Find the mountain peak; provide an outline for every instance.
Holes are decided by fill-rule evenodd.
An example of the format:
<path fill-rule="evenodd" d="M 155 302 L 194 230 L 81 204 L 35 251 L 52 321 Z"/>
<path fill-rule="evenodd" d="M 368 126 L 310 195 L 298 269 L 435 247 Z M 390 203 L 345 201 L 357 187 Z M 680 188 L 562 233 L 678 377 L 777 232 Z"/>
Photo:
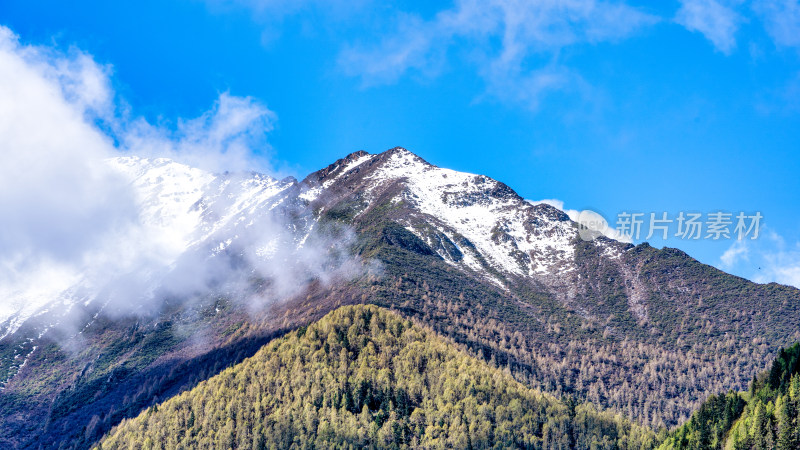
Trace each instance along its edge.
<path fill-rule="evenodd" d="M 328 166 L 307 176 L 303 182 L 313 188 L 321 185 L 325 188 L 329 187 L 334 181 L 339 179 L 351 172 L 358 173 L 368 167 L 373 170 L 384 169 L 389 167 L 410 169 L 416 171 L 431 167 L 435 167 L 414 153 L 402 147 L 394 147 L 378 154 L 374 154 L 361 150 L 349 154 L 343 158 L 337 160 Z M 397 177 L 402 177 L 403 173 L 396 173 Z"/>
<path fill-rule="evenodd" d="M 391 148 L 379 154 L 382 155 L 396 155 L 394 154 L 403 155 L 408 155 L 422 159 L 419 156 L 405 148 L 403 147 L 398 146 Z"/>
<path fill-rule="evenodd" d="M 418 164 L 422 167 L 429 167 L 436 168 L 436 166 L 428 162 L 418 155 L 402 147 L 398 146 L 385 151 L 377 155 L 381 160 L 388 161 L 390 160 L 403 161 L 407 163 Z"/>

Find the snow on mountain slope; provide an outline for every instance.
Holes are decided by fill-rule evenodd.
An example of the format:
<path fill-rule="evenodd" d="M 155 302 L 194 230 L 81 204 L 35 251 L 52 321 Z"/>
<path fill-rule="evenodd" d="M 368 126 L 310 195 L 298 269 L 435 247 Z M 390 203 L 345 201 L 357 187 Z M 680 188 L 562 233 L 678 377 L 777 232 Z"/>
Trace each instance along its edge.
<path fill-rule="evenodd" d="M 539 280 L 553 287 L 569 287 L 576 276 L 575 249 L 579 237 L 574 223 L 561 211 L 548 205 L 529 203 L 504 184 L 487 177 L 436 167 L 403 148 L 396 148 L 380 154 L 355 153 L 308 177 L 302 184 L 293 179 L 278 180 L 258 173 L 213 174 L 166 159 L 147 159 L 129 156 L 110 159 L 106 162 L 129 181 L 139 206 L 137 225 L 120 231 L 101 252 L 100 262 L 76 268 L 57 279 L 63 282 L 38 296 L 20 311 L 0 317 L 5 322 L 3 333 L 11 334 L 29 317 L 51 302 L 61 305 L 93 302 L 101 291 L 106 297 L 134 291 L 153 298 L 165 286 L 170 294 L 177 292 L 197 293 L 211 286 L 223 286 L 227 278 L 246 279 L 249 273 L 279 279 L 289 277 L 282 290 L 290 292 L 300 271 L 322 273 L 327 262 L 320 255 L 343 242 L 308 242 L 320 216 L 340 195 L 358 195 L 369 208 L 390 185 L 402 187 L 392 192 L 391 203 L 405 211 L 393 219 L 422 240 L 449 264 L 471 270 L 504 289 L 506 285 L 497 276 Z M 623 245 L 607 239 L 597 243 L 604 258 L 618 259 Z M 229 274 L 230 258 L 242 260 L 251 272 Z M 124 289 L 115 289 L 114 280 L 125 278 Z M 128 303 L 142 302 L 142 298 L 127 298 Z"/>
<path fill-rule="evenodd" d="M 488 177 L 436 167 L 405 149 L 396 148 L 377 155 L 357 152 L 314 174 L 303 182 L 309 187 L 302 198 L 323 208 L 343 195 L 357 194 L 364 204 L 361 215 L 381 200 L 387 189 L 391 191 L 391 203 L 404 209 L 394 219 L 428 245 L 448 263 L 473 270 L 496 284 L 503 285 L 493 273 L 497 271 L 511 277 L 534 278 L 552 285 L 564 284 L 566 278 L 575 276 L 575 242 L 580 239 L 575 225 L 565 213 L 549 205 L 531 203 L 518 196 L 510 187 Z M 598 243 L 605 255 L 618 257 L 623 244 L 608 239 Z"/>
<path fill-rule="evenodd" d="M 240 248 L 255 244 L 254 252 L 264 255 L 267 247 L 276 247 L 276 239 L 287 245 L 283 230 L 288 224 L 272 213 L 275 207 L 288 201 L 285 192 L 298 184 L 294 179 L 279 180 L 260 174 L 213 174 L 166 159 L 148 159 L 130 156 L 108 159 L 107 164 L 129 183 L 138 208 L 131 223 L 121 224 L 114 234 L 99 239 L 98 247 L 86 252 L 83 265 L 44 267 L 38 272 L 28 275 L 22 287 L 8 293 L 15 298 L 18 308 L 5 311 L 0 317 L 0 338 L 13 333 L 30 317 L 57 310 L 66 314 L 76 303 L 107 302 L 128 290 L 126 301 L 148 303 L 142 297 L 154 296 L 161 285 L 170 281 L 173 289 L 178 288 L 175 273 L 201 268 L 208 259 L 223 252 L 230 245 L 237 242 Z"/>
<path fill-rule="evenodd" d="M 473 244 L 483 256 L 488 258 L 505 272 L 522 276 L 549 273 L 562 273 L 575 269 L 570 263 L 574 255 L 573 240 L 578 234 L 568 221 L 556 220 L 534 222 L 536 214 L 533 206 L 526 202 L 505 185 L 485 176 L 466 173 L 435 167 L 408 151 L 399 149 L 368 178 L 375 180 L 386 179 L 404 179 L 408 189 L 403 192 L 403 200 L 412 204 L 425 214 L 440 219 L 449 229 L 438 230 L 446 235 L 455 231 Z M 458 248 L 464 254 L 466 248 Z"/>
<path fill-rule="evenodd" d="M 108 163 L 130 181 L 136 195 L 139 208 L 139 216 L 142 224 L 156 228 L 165 235 L 164 242 L 173 247 L 174 253 L 178 254 L 186 249 L 193 240 L 202 223 L 202 209 L 194 207 L 206 194 L 216 177 L 210 173 L 165 159 L 150 160 L 136 157 L 121 157 L 108 160 Z"/>

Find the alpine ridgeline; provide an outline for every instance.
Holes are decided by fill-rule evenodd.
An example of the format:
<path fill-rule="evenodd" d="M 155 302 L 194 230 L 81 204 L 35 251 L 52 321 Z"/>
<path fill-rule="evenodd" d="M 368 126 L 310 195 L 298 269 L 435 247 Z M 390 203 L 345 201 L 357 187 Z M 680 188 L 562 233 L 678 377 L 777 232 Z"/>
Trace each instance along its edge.
<path fill-rule="evenodd" d="M 126 158 L 110 161 L 129 176 L 142 204 L 142 220 L 172 237 L 174 248 L 161 271 L 147 271 L 136 287 L 149 294 L 129 303 L 109 300 L 111 289 L 97 289 L 89 279 L 44 298 L 2 322 L 0 346 L 0 446 L 26 448 L 42 446 L 88 447 L 117 424 L 247 358 L 273 338 L 315 321 L 342 304 L 370 303 L 388 308 L 449 338 L 471 354 L 508 371 L 527 387 L 578 403 L 589 402 L 649 427 L 674 426 L 687 419 L 710 393 L 744 389 L 755 373 L 765 368 L 780 349 L 800 339 L 800 290 L 776 284 L 756 284 L 700 263 L 679 250 L 623 243 L 601 236 L 588 242 L 580 238 L 576 225 L 561 209 L 526 201 L 506 185 L 487 177 L 438 168 L 403 148 L 395 148 L 377 155 L 356 152 L 303 179 L 275 180 L 260 174 L 210 174 L 169 161 Z"/>

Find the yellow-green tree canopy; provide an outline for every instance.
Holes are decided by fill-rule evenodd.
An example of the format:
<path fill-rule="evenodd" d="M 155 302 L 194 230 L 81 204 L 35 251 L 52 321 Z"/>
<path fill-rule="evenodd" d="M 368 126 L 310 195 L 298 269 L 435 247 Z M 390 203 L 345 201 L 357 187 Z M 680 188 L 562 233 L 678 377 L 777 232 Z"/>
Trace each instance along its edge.
<path fill-rule="evenodd" d="M 433 333 L 386 310 L 372 306 L 342 307 L 314 324 L 291 333 L 265 346 L 255 356 L 118 426 L 98 444 L 100 448 L 214 448 L 392 448 L 562 448 L 633 449 L 650 448 L 655 444 L 652 432 L 587 405 L 568 404 L 517 383 L 511 375 L 465 354 Z"/>

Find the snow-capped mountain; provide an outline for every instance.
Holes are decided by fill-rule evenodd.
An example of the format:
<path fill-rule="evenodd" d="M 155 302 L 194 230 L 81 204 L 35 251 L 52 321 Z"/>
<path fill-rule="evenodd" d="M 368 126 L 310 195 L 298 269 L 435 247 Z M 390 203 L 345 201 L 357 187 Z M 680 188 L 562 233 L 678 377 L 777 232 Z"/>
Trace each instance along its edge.
<path fill-rule="evenodd" d="M 435 167 L 405 149 L 397 148 L 375 156 L 359 151 L 300 182 L 292 178 L 280 180 L 258 173 L 236 173 L 214 174 L 166 159 L 148 159 L 129 156 L 110 159 L 106 162 L 131 184 L 139 206 L 137 226 L 118 237 L 128 245 L 105 250 L 118 253 L 121 260 L 109 268 L 81 267 L 70 278 L 77 281 L 66 287 L 57 285 L 24 302 L 24 308 L 0 320 L 6 321 L 4 335 L 14 333 L 31 315 L 52 310 L 54 300 L 62 309 L 76 303 L 107 302 L 116 286 L 106 281 L 133 277 L 141 294 L 134 302 L 165 293 L 159 290 L 187 270 L 204 270 L 203 276 L 193 276 L 204 285 L 213 285 L 229 274 L 209 273 L 210 269 L 222 270 L 221 266 L 206 263 L 222 254 L 245 256 L 254 269 L 269 273 L 273 254 L 301 249 L 321 216 L 346 193 L 357 192 L 359 204 L 354 219 L 386 200 L 403 213 L 396 220 L 451 265 L 469 270 L 506 290 L 507 278 L 536 280 L 556 287 L 575 275 L 575 243 L 578 238 L 576 225 L 562 212 L 550 206 L 530 204 L 504 184 L 487 177 Z M 608 240 L 597 241 L 608 258 L 616 258 L 628 246 Z M 198 285 L 191 293 L 203 291 Z"/>
<path fill-rule="evenodd" d="M 303 183 L 308 189 L 301 197 L 322 210 L 348 198 L 355 222 L 377 205 L 392 204 L 392 218 L 420 240 L 447 263 L 470 272 L 504 289 L 515 283 L 542 283 L 567 302 L 574 297 L 581 278 L 576 260 L 576 249 L 588 245 L 596 248 L 603 259 L 616 265 L 622 253 L 632 248 L 630 244 L 603 237 L 587 242 L 582 241 L 576 224 L 562 211 L 547 204 L 535 204 L 522 198 L 506 185 L 489 177 L 436 167 L 406 149 L 396 148 L 377 155 L 357 152 L 306 178 Z M 632 279 L 625 284 L 632 286 L 637 282 Z"/>
<path fill-rule="evenodd" d="M 164 159 L 116 158 L 106 162 L 129 186 L 138 208 L 135 217 L 101 240 L 98 249 L 50 285 L 36 285 L 26 306 L 0 322 L 0 398 L 27 402 L 33 421 L 11 415 L 0 418 L 0 446 L 8 442 L 53 445 L 72 432 L 74 442 L 91 443 L 94 435 L 82 429 L 92 416 L 103 418 L 102 430 L 250 355 L 271 338 L 315 320 L 340 305 L 366 302 L 394 309 L 457 342 L 475 354 L 503 366 L 534 387 L 587 400 L 653 426 L 679 424 L 710 393 L 742 388 L 778 349 L 800 338 L 800 290 L 784 286 L 755 284 L 699 263 L 679 250 L 627 244 L 602 236 L 585 241 L 566 213 L 547 204 L 528 202 L 503 183 L 487 177 L 436 167 L 405 149 L 395 148 L 379 154 L 353 153 L 299 181 L 290 178 L 279 180 L 257 173 L 211 173 Z"/>
<path fill-rule="evenodd" d="M 529 276 L 566 273 L 574 270 L 574 248 L 572 243 L 577 236 L 576 228 L 564 214 L 546 205 L 535 206 L 525 201 L 504 184 L 487 177 L 435 167 L 405 149 L 398 148 L 384 155 L 353 154 L 346 158 L 342 167 L 335 168 L 321 179 L 321 186 L 314 189 L 303 197 L 313 201 L 317 196 L 324 197 L 324 189 L 336 189 L 336 183 L 357 183 L 366 204 L 375 203 L 388 188 L 398 183 L 404 187 L 390 198 L 393 205 L 403 204 L 412 210 L 408 216 L 398 219 L 404 226 L 434 249 L 439 256 L 453 264 L 461 263 L 480 273 L 492 268 L 510 275 Z"/>

